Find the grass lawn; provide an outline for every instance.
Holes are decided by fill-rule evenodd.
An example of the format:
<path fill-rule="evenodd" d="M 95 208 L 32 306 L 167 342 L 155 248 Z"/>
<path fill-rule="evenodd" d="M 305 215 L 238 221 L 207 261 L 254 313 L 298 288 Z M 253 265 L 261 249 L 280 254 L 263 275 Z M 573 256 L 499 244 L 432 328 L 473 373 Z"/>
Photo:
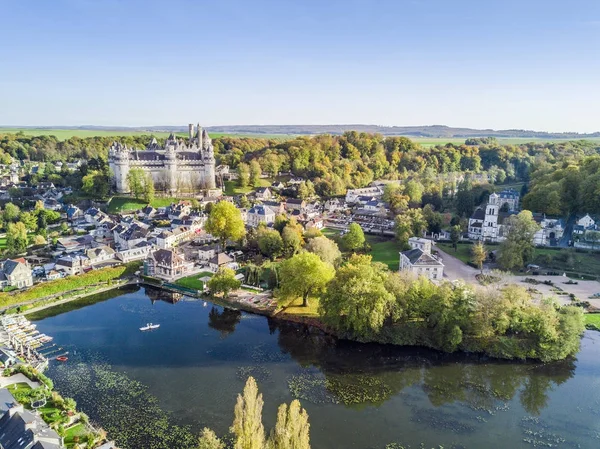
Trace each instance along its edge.
<path fill-rule="evenodd" d="M 253 191 L 256 188 L 249 186 L 245 187 L 241 187 L 237 186 L 237 181 L 225 181 L 225 195 L 231 196 L 241 194 L 246 194 Z M 258 187 L 268 187 L 272 185 L 271 179 L 262 179 L 261 177 Z"/>
<path fill-rule="evenodd" d="M 451 243 L 437 243 L 434 247 L 438 247 L 445 252 L 451 255 L 465 263 L 469 263 L 471 260 L 471 252 L 472 244 L 458 244 L 456 253 Z"/>
<path fill-rule="evenodd" d="M 175 284 L 184 287 L 196 290 L 202 290 L 204 287 L 203 282 L 198 279 L 207 276 L 212 277 L 214 273 L 207 271 L 201 273 L 179 279 L 179 280 L 175 281 Z"/>
<path fill-rule="evenodd" d="M 108 213 L 114 213 L 131 211 L 140 210 L 148 204 L 142 199 L 137 199 L 130 197 L 121 197 L 115 196 L 110 201 L 108 207 Z M 155 208 L 167 206 L 174 202 L 178 202 L 178 198 L 166 197 L 157 197 L 150 203 Z"/>
<path fill-rule="evenodd" d="M 21 393 L 26 393 L 31 390 L 31 388 L 27 383 L 23 382 L 19 383 L 17 383 L 9 386 L 8 389 L 15 397 Z"/>
<path fill-rule="evenodd" d="M 586 328 L 589 329 L 600 331 L 600 313 L 588 313 L 584 315 Z"/>
<path fill-rule="evenodd" d="M 302 298 L 297 298 L 284 307 L 283 312 L 292 315 L 311 317 L 319 317 L 318 311 L 319 303 L 319 299 L 310 297 L 308 301 L 308 306 L 303 308 L 302 303 Z"/>
<path fill-rule="evenodd" d="M 399 267 L 399 253 L 400 249 L 398 244 L 395 240 L 383 237 L 374 236 L 370 235 L 366 235 L 366 241 L 370 244 L 372 249 L 370 253 L 374 262 L 380 262 L 385 264 L 393 271 L 398 271 Z"/>
<path fill-rule="evenodd" d="M 6 248 L 6 245 L 7 241 L 6 237 L 0 237 L 0 249 Z"/>
<path fill-rule="evenodd" d="M 69 447 L 75 443 L 74 437 L 78 436 L 80 437 L 86 434 L 86 429 L 82 422 L 71 427 L 66 430 L 64 436 L 64 440 L 65 444 Z"/>
<path fill-rule="evenodd" d="M 327 237 L 330 238 L 341 235 L 340 234 L 340 230 L 339 229 L 327 228 L 326 227 L 321 229 L 322 234 Z"/>

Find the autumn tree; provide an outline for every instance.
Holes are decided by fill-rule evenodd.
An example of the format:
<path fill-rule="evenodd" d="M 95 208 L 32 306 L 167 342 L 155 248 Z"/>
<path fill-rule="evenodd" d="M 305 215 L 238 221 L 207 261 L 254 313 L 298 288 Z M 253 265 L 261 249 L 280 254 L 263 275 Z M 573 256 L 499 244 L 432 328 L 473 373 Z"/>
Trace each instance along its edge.
<path fill-rule="evenodd" d="M 259 162 L 256 160 L 252 160 L 250 164 L 249 173 L 249 184 L 253 187 L 259 187 L 260 185 L 260 180 L 262 173 L 261 167 Z"/>
<path fill-rule="evenodd" d="M 129 189 L 132 195 L 137 199 L 141 198 L 144 193 L 144 184 L 145 172 L 140 168 L 133 168 L 128 171 L 127 177 L 127 181 Z"/>
<path fill-rule="evenodd" d="M 274 229 L 270 229 L 262 225 L 257 231 L 257 241 L 260 252 L 265 256 L 274 259 L 282 254 L 284 247 L 284 242 L 279 232 Z"/>
<path fill-rule="evenodd" d="M 290 257 L 297 253 L 302 247 L 303 243 L 302 227 L 290 223 L 285 226 L 281 234 L 283 242 L 283 248 L 284 254 L 288 257 Z"/>
<path fill-rule="evenodd" d="M 211 210 L 205 226 L 207 232 L 220 240 L 221 248 L 225 249 L 227 240 L 239 241 L 245 236 L 245 227 L 241 216 L 241 212 L 232 203 L 225 201 L 221 201 L 214 205 Z"/>
<path fill-rule="evenodd" d="M 220 440 L 212 430 L 208 428 L 204 428 L 201 433 L 198 444 L 197 449 L 225 449 L 225 443 Z"/>
<path fill-rule="evenodd" d="M 308 252 L 302 252 L 282 262 L 280 269 L 280 283 L 279 296 L 283 299 L 290 299 L 296 297 L 302 297 L 304 307 L 308 306 L 308 297 L 322 291 L 333 277 L 335 272 L 334 268 L 328 263 L 322 261 L 318 255 Z"/>
<path fill-rule="evenodd" d="M 539 229 L 539 225 L 534 221 L 532 213 L 524 209 L 517 215 L 510 216 L 505 220 L 504 225 L 508 230 L 505 240 L 500 244 L 498 261 L 499 265 L 505 270 L 512 270 L 521 268 L 533 258 L 534 245 L 533 244 L 533 238 L 535 234 Z"/>
<path fill-rule="evenodd" d="M 483 243 L 479 241 L 472 246 L 471 251 L 471 259 L 472 263 L 476 265 L 480 270 L 483 274 L 483 264 L 487 257 L 487 252 L 485 247 Z"/>
<path fill-rule="evenodd" d="M 27 234 L 27 230 L 25 226 L 21 221 L 16 223 L 9 223 L 7 230 L 6 237 L 6 242 L 7 252 L 12 255 L 24 253 L 26 251 L 28 242 Z"/>
<path fill-rule="evenodd" d="M 262 422 L 263 396 L 259 394 L 256 382 L 253 377 L 249 377 L 247 381 L 242 394 L 238 396 L 234 411 L 234 421 L 230 430 L 235 436 L 234 449 L 264 449 L 265 441 L 265 431 Z"/>
<path fill-rule="evenodd" d="M 240 163 L 237 168 L 238 178 L 238 185 L 243 188 L 248 186 L 250 182 L 250 168 L 248 164 L 244 163 Z"/>

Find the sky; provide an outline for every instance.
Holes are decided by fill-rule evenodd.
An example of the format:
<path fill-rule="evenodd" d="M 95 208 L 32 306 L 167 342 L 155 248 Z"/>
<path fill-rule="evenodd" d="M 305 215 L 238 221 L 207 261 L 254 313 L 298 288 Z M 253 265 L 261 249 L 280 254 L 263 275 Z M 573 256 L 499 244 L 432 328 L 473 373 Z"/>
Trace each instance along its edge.
<path fill-rule="evenodd" d="M 480 128 L 591 132 L 600 130 L 600 0 L 210 0 L 0 0 L 0 125 L 86 125 L 129 126 L 176 125 L 199 122 L 204 126 L 254 124 L 313 124 L 442 125 Z"/>

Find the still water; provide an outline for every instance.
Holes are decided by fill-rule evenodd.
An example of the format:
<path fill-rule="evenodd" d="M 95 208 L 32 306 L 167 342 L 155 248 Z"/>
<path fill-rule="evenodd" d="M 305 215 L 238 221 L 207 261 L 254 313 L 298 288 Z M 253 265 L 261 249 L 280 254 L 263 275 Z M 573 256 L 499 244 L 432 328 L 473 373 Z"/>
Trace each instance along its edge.
<path fill-rule="evenodd" d="M 600 448 L 600 333 L 586 332 L 578 358 L 555 364 L 506 363 L 475 356 L 441 354 L 434 351 L 339 341 L 308 327 L 273 320 L 143 288 L 102 297 L 99 302 L 72 303 L 54 308 L 36 317 L 39 330 L 54 337 L 54 343 L 71 352 L 66 364 L 53 363 L 48 373 L 61 393 L 76 398 L 80 407 L 127 449 L 162 447 L 158 441 L 170 432 L 196 433 L 207 425 L 223 436 L 232 422 L 234 403 L 248 375 L 254 375 L 264 396 L 263 420 L 267 429 L 273 426 L 278 404 L 299 398 L 310 415 L 312 447 L 316 449 L 424 447 L 429 448 L 526 448 L 533 447 Z M 149 322 L 160 323 L 160 330 L 140 333 L 139 328 Z M 187 447 L 176 438 L 163 447 Z"/>

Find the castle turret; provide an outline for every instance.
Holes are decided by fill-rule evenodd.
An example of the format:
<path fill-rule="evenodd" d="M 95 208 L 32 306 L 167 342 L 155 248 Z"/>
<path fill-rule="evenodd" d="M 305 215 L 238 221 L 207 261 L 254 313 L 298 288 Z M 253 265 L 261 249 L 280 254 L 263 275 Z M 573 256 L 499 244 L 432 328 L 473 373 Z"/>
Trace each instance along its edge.
<path fill-rule="evenodd" d="M 189 128 L 189 137 L 190 143 L 191 143 L 194 137 L 194 126 L 191 122 L 188 126 Z"/>
<path fill-rule="evenodd" d="M 166 145 L 165 154 L 165 160 L 164 162 L 166 171 L 167 183 L 167 188 L 170 194 L 174 194 L 178 190 L 177 175 L 177 159 L 176 146 L 174 142 Z"/>
<path fill-rule="evenodd" d="M 130 166 L 129 157 L 129 150 L 126 145 L 122 145 L 118 142 L 114 142 L 109 151 L 109 166 L 114 175 L 114 187 L 118 193 L 129 193 L 129 185 L 127 181 Z"/>
<path fill-rule="evenodd" d="M 202 130 L 201 140 L 203 144 L 201 148 L 204 165 L 204 183 L 207 189 L 212 189 L 216 188 L 216 176 L 215 169 L 216 163 L 214 155 L 214 148 L 211 140 L 206 130 Z"/>
<path fill-rule="evenodd" d="M 200 152 L 203 148 L 203 130 L 199 123 L 197 125 L 197 144 Z"/>

